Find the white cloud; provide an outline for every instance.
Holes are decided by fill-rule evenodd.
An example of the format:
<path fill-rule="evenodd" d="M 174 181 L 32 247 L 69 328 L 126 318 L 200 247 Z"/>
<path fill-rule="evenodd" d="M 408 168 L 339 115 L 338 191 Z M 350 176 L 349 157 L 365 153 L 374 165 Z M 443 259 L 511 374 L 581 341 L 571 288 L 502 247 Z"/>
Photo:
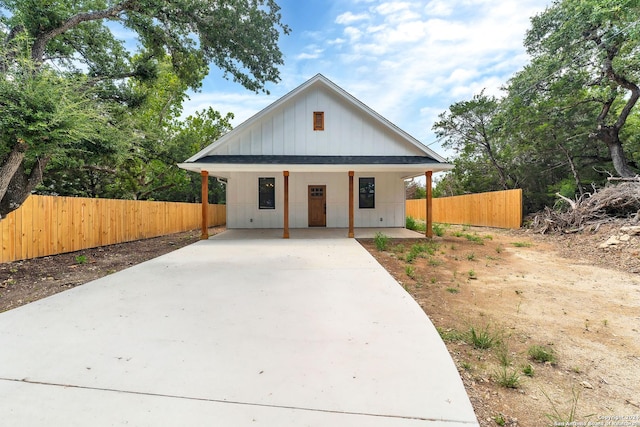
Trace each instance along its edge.
<path fill-rule="evenodd" d="M 450 16 L 453 12 L 453 7 L 451 2 L 440 0 L 432 0 L 426 5 L 424 10 L 426 15 L 431 16 Z"/>
<path fill-rule="evenodd" d="M 370 17 L 367 13 L 354 14 L 351 12 L 347 12 L 340 15 L 335 19 L 335 23 L 339 24 L 348 25 L 358 21 L 366 20 Z"/>
<path fill-rule="evenodd" d="M 385 2 L 374 8 L 375 12 L 376 12 L 382 15 L 387 15 L 395 13 L 409 9 L 411 5 L 407 2 L 395 1 L 388 1 L 390 2 Z"/>

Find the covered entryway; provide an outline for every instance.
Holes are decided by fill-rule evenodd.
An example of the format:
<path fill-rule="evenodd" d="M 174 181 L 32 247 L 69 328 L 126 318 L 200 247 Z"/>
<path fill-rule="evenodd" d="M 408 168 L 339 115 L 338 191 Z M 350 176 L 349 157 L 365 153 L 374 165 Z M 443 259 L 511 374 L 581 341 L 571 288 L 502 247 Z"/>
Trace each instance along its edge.
<path fill-rule="evenodd" d="M 308 227 L 326 227 L 326 185 L 310 185 L 308 188 Z"/>

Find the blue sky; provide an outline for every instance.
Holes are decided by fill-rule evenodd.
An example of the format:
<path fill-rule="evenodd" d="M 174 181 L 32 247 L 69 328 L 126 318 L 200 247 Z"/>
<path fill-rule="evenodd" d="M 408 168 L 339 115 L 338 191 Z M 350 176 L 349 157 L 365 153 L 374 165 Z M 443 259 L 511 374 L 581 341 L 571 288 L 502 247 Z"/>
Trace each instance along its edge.
<path fill-rule="evenodd" d="M 255 94 L 234 83 L 223 80 L 221 70 L 213 68 L 204 82 L 201 92 L 190 95 L 190 100 L 185 103 L 185 116 L 209 106 L 223 113 L 234 112 L 236 126 L 316 74 L 321 73 L 401 128 L 442 155 L 449 156 L 436 141 L 431 129 L 438 116 L 454 102 L 469 99 L 484 88 L 486 94 L 500 95 L 500 87 L 528 61 L 522 42 L 532 16 L 543 11 L 552 0 L 434 0 L 428 1 L 388 0 L 279 0 L 284 23 L 291 27 L 293 33 L 282 38 L 280 46 L 285 56 L 285 64 L 281 68 L 281 83 L 266 86 L 272 94 Z"/>

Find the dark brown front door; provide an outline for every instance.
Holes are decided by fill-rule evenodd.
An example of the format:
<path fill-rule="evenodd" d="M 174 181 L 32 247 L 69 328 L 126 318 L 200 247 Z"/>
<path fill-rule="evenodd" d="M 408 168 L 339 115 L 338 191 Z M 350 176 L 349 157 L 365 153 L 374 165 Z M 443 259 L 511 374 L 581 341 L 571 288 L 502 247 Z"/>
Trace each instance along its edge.
<path fill-rule="evenodd" d="M 312 185 L 308 187 L 308 219 L 309 227 L 326 227 L 326 185 Z"/>

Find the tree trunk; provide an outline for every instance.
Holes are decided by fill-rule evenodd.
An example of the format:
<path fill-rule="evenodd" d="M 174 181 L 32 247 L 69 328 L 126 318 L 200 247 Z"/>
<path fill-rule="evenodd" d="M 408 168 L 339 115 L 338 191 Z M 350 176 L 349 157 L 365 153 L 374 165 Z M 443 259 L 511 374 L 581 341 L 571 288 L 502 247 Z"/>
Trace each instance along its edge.
<path fill-rule="evenodd" d="M 618 137 L 614 140 L 607 140 L 605 141 L 609 149 L 614 168 L 618 174 L 622 177 L 626 178 L 633 177 L 638 174 L 632 170 L 628 164 L 622 145 Z"/>
<path fill-rule="evenodd" d="M 45 157 L 37 160 L 28 176 L 25 172 L 23 163 L 20 163 L 9 184 L 6 192 L 0 200 L 0 220 L 9 213 L 19 208 L 31 193 L 37 184 L 39 184 L 42 180 L 44 169 L 49 161 L 50 157 Z"/>
<path fill-rule="evenodd" d="M 4 161 L 0 167 L 0 201 L 4 198 L 11 181 L 22 162 L 26 153 L 28 146 L 24 141 L 20 140 L 13 148 L 10 153 L 6 156 Z"/>

